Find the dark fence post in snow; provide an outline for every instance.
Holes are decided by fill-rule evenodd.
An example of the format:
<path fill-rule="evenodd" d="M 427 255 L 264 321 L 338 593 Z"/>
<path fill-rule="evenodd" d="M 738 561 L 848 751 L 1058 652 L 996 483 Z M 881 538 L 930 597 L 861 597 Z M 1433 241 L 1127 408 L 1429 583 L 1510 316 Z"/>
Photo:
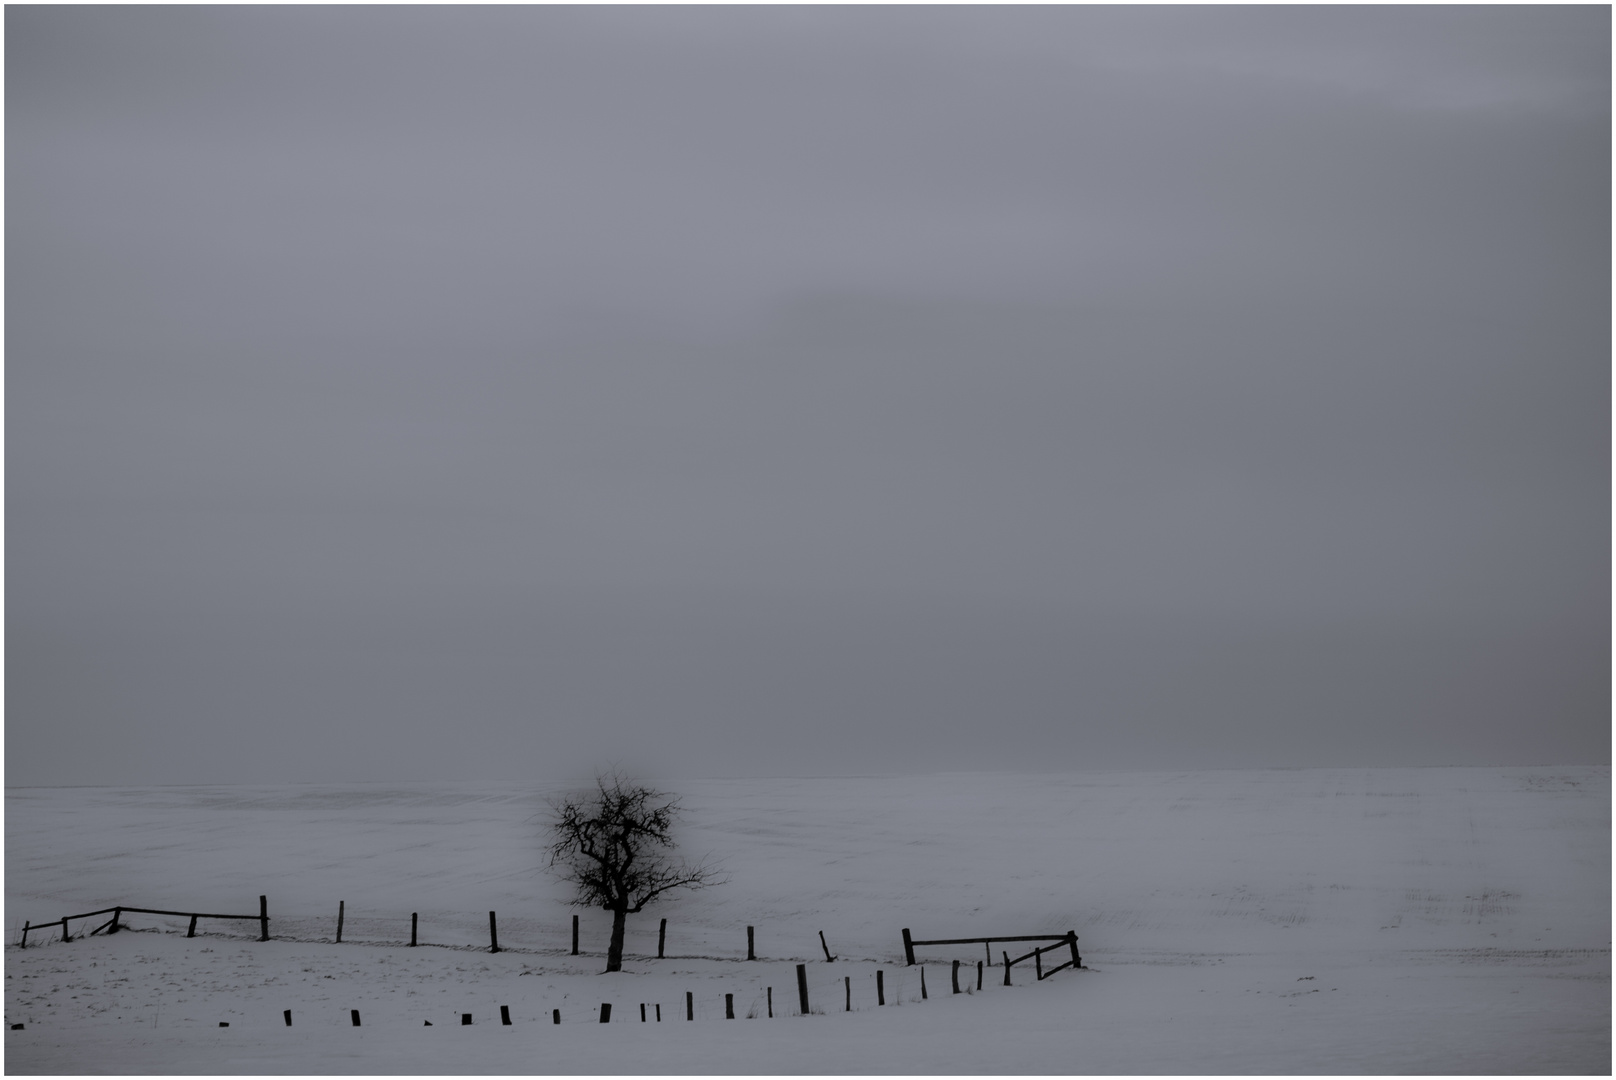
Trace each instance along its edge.
<path fill-rule="evenodd" d="M 810 1014 L 809 1000 L 805 964 L 797 964 L 796 968 L 801 1014 L 805 1016 Z"/>
<path fill-rule="evenodd" d="M 747 959 L 750 961 L 755 960 L 754 947 L 754 927 L 749 925 L 747 928 L 748 950 Z"/>
<path fill-rule="evenodd" d="M 660 1003 L 656 1003 L 654 1007 L 655 1007 L 655 1012 L 656 1022 L 661 1023 Z"/>
<path fill-rule="evenodd" d="M 915 966 L 915 960 L 913 947 L 910 930 L 905 927 L 902 931 L 907 966 Z"/>
<path fill-rule="evenodd" d="M 502 1025 L 509 1027 L 512 1023 L 509 1012 L 509 1007 L 503 1004 L 500 1008 Z"/>
<path fill-rule="evenodd" d="M 350 1009 L 352 1027 L 357 1027 L 361 1026 L 360 1013 L 358 1009 Z"/>
<path fill-rule="evenodd" d="M 772 987 L 768 987 L 766 990 L 767 1014 L 768 1018 L 772 1018 Z"/>
<path fill-rule="evenodd" d="M 924 966 L 921 966 L 920 971 L 920 982 L 921 996 L 922 1000 L 926 1000 L 928 996 L 924 975 Z"/>
<path fill-rule="evenodd" d="M 579 916 L 575 914 L 572 918 L 572 932 L 571 955 L 579 955 Z"/>
<path fill-rule="evenodd" d="M 640 1009 L 642 1023 L 646 1022 L 646 1008 L 645 1003 L 640 1003 L 639 1007 Z"/>
<path fill-rule="evenodd" d="M 952 981 L 952 992 L 956 994 L 960 993 L 958 976 L 959 968 L 959 962 L 956 958 L 952 963 L 951 977 Z"/>
<path fill-rule="evenodd" d="M 1003 952 L 1004 968 L 1004 974 L 1003 985 L 1007 987 L 1012 985 L 1011 980 L 1010 965 L 1007 952 Z"/>
<path fill-rule="evenodd" d="M 602 1003 L 600 1013 L 599 1022 L 603 1024 L 609 1023 L 612 1007 L 610 1003 Z"/>
<path fill-rule="evenodd" d="M 821 929 L 819 936 L 827 962 L 834 962 L 836 958 L 831 954 L 827 944 L 822 930 Z"/>
<path fill-rule="evenodd" d="M 283 1014 L 285 1025 L 289 1027 L 292 1026 L 292 1014 L 290 1009 L 283 1010 Z"/>
<path fill-rule="evenodd" d="M 496 916 L 494 911 L 490 911 L 489 916 L 491 943 L 491 953 L 497 953 L 501 951 L 497 942 L 497 935 Z"/>
<path fill-rule="evenodd" d="M 846 994 L 846 1000 L 845 1011 L 851 1012 L 851 997 L 850 976 L 844 976 L 844 983 Z"/>
<path fill-rule="evenodd" d="M 667 922 L 666 917 L 660 920 L 658 944 L 658 959 L 664 959 L 664 954 L 665 938 Z"/>
<path fill-rule="evenodd" d="M 1074 969 L 1081 967 L 1081 960 L 1077 945 L 1077 936 L 1074 931 L 1069 931 L 1069 941 L 1073 959 L 1072 962 Z"/>
<path fill-rule="evenodd" d="M 984 968 L 983 962 L 979 961 L 977 963 L 977 983 L 976 988 L 979 993 L 982 989 L 983 973 Z"/>
<path fill-rule="evenodd" d="M 189 938 L 194 938 L 198 919 L 198 915 L 193 914 L 190 919 L 189 928 L 186 936 Z"/>
<path fill-rule="evenodd" d="M 26 948 L 26 940 L 31 924 L 29 921 L 25 920 L 25 924 L 22 930 L 21 937 L 19 944 L 19 948 Z"/>
<path fill-rule="evenodd" d="M 122 907 L 114 908 L 113 918 L 108 933 L 116 933 L 120 927 Z"/>
<path fill-rule="evenodd" d="M 733 998 L 733 993 L 725 993 L 725 1013 L 727 1019 L 734 1019 Z"/>
<path fill-rule="evenodd" d="M 472 1015 L 470 1012 L 461 1014 L 461 1026 L 469 1026 L 473 1024 Z"/>
<path fill-rule="evenodd" d="M 693 1021 L 694 1017 L 693 1012 L 693 992 L 687 991 L 686 995 L 687 1013 L 687 1021 Z"/>
<path fill-rule="evenodd" d="M 559 1009 L 557 1008 L 552 1010 L 553 1022 L 554 1025 L 559 1025 L 561 1021 Z"/>
<path fill-rule="evenodd" d="M 1033 957 L 1035 961 L 1035 973 L 1037 981 L 1041 981 L 1043 977 L 1041 966 L 1041 949 L 1033 949 Z"/>
<path fill-rule="evenodd" d="M 62 932 L 62 938 L 63 942 L 67 942 L 71 941 L 69 934 L 69 924 L 67 916 L 61 920 Z"/>
<path fill-rule="evenodd" d="M 265 941 L 269 940 L 269 920 L 267 912 L 267 897 L 261 894 L 260 899 L 260 912 L 261 934 L 260 941 Z"/>
<path fill-rule="evenodd" d="M 336 933 L 336 943 L 341 943 L 345 912 L 345 901 L 339 901 L 339 914 Z"/>
<path fill-rule="evenodd" d="M 986 954 L 986 965 L 991 967 L 991 940 L 986 940 L 984 943 Z"/>
<path fill-rule="evenodd" d="M 884 1006 L 884 994 L 883 971 L 879 968 L 876 973 L 876 984 L 878 999 L 878 1006 Z"/>
<path fill-rule="evenodd" d="M 411 922 L 411 928 L 410 947 L 416 947 L 417 941 L 418 913 L 412 913 Z"/>

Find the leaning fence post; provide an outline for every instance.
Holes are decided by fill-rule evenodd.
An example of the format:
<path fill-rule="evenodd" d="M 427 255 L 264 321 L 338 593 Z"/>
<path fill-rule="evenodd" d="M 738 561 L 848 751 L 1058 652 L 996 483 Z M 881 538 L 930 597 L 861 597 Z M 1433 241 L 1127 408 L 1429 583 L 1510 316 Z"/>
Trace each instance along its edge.
<path fill-rule="evenodd" d="M 1073 959 L 1073 965 L 1074 969 L 1081 967 L 1081 960 L 1077 945 L 1077 936 L 1074 931 L 1069 931 L 1069 942 Z"/>
<path fill-rule="evenodd" d="M 801 1015 L 806 1016 L 810 1014 L 809 1001 L 805 964 L 797 964 L 796 969 Z"/>
<path fill-rule="evenodd" d="M 497 942 L 497 934 L 496 917 L 494 911 L 490 911 L 489 916 L 491 943 L 490 953 L 497 953 L 501 951 Z"/>
<path fill-rule="evenodd" d="M 187 936 L 189 938 L 194 938 L 198 919 L 198 914 L 192 914 L 190 920 Z"/>
<path fill-rule="evenodd" d="M 339 900 L 339 914 L 336 932 L 336 943 L 341 943 L 345 912 L 345 901 Z"/>
<path fill-rule="evenodd" d="M 260 912 L 261 934 L 260 941 L 265 941 L 269 940 L 269 921 L 267 911 L 267 897 L 261 894 L 260 899 Z"/>
<path fill-rule="evenodd" d="M 658 959 L 664 959 L 664 950 L 667 919 L 663 918 L 660 922 L 658 944 Z"/>
<path fill-rule="evenodd" d="M 1035 973 L 1037 981 L 1041 981 L 1043 977 L 1041 966 L 1041 949 L 1036 947 L 1033 951 L 1033 957 L 1035 961 Z"/>
<path fill-rule="evenodd" d="M 1003 985 L 1007 987 L 1011 985 L 1011 974 L 1010 970 L 1011 966 L 1009 961 L 1007 952 L 1002 952 L 1004 963 L 1004 974 Z"/>
<path fill-rule="evenodd" d="M 21 938 L 19 944 L 19 948 L 26 948 L 26 940 L 31 924 L 29 921 L 25 920 L 25 924 L 22 930 Z"/>
<path fill-rule="evenodd" d="M 818 932 L 822 947 L 826 957 L 827 962 L 834 962 L 836 958 L 831 954 L 826 943 L 823 931 Z"/>
<path fill-rule="evenodd" d="M 910 930 L 905 927 L 902 932 L 907 965 L 913 967 L 915 963 L 914 952 Z"/>

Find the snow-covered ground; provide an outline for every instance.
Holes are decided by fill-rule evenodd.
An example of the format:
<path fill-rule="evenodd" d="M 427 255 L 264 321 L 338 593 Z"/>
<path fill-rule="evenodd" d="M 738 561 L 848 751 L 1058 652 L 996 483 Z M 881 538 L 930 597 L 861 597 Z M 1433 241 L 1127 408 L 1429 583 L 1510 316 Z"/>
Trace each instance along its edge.
<path fill-rule="evenodd" d="M 1210 1073 L 1610 1072 L 1611 803 L 1608 767 L 1482 769 L 1368 769 L 703 781 L 666 785 L 685 794 L 684 850 L 720 859 L 731 880 L 630 918 L 626 971 L 602 975 L 606 913 L 582 911 L 583 956 L 569 956 L 571 907 L 541 866 L 545 791 L 514 783 L 329 786 L 8 789 L 6 805 L 6 1016 L 8 1073 Z M 989 969 L 975 993 L 977 946 L 921 949 L 929 998 L 920 1001 L 919 969 L 903 966 L 901 928 L 923 938 L 1077 931 L 1086 967 L 1036 983 L 1031 968 Z M 60 941 L 59 927 L 16 947 L 21 926 L 113 904 L 251 914 L 267 894 L 274 941 L 257 942 L 257 923 L 206 923 L 188 940 L 183 920 L 127 916 L 137 932 Z M 806 962 L 813 1016 L 797 1016 L 795 965 Z M 488 911 L 497 910 L 501 953 L 487 951 Z M 668 918 L 667 959 L 655 960 L 658 918 Z M 961 959 L 964 994 L 950 993 L 950 960 Z M 419 912 L 421 947 L 407 947 L 411 912 Z M 746 962 L 746 926 L 755 926 L 758 961 Z M 347 902 L 342 944 L 334 943 L 338 900 Z M 876 970 L 884 972 L 888 1006 L 876 1006 Z M 819 930 L 839 959 L 825 962 Z"/>

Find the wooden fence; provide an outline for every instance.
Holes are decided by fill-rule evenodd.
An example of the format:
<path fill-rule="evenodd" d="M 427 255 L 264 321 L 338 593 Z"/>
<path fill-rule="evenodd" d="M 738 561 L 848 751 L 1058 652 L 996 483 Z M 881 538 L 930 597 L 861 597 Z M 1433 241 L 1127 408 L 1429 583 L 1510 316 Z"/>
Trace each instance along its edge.
<path fill-rule="evenodd" d="M 996 942 L 1046 941 L 1055 943 L 1039 948 L 1013 960 L 1003 953 L 1005 971 L 1004 984 L 1010 985 L 1010 967 L 1029 959 L 1034 959 L 1039 981 L 1068 966 L 1075 968 L 1082 966 L 1075 931 L 1057 935 L 1024 935 L 923 940 L 913 939 L 909 928 L 903 928 L 902 934 L 907 965 L 912 966 L 916 963 L 914 951 L 916 947 L 983 943 L 987 952 L 986 963 L 991 966 L 991 945 Z M 1046 972 L 1042 971 L 1041 954 L 1063 946 L 1070 946 L 1072 959 Z"/>
<path fill-rule="evenodd" d="M 140 913 L 191 919 L 186 937 L 194 937 L 198 919 L 251 920 L 260 922 L 260 941 L 269 941 L 269 919 L 267 911 L 267 897 L 260 895 L 260 912 L 256 915 L 235 915 L 148 909 L 124 905 L 120 905 L 77 915 L 64 916 L 59 920 L 38 924 L 25 921 L 18 947 L 26 948 L 28 934 L 59 925 L 64 943 L 72 940 L 69 931 L 69 922 L 111 913 L 113 917 L 106 923 L 90 931 L 91 936 L 104 932 L 111 934 L 124 927 L 121 918 L 128 913 Z"/>

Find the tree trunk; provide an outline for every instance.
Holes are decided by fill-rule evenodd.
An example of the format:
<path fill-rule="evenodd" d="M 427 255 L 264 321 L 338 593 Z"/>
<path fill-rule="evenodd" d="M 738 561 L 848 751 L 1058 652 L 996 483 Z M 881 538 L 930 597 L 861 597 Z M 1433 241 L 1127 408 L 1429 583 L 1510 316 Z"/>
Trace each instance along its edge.
<path fill-rule="evenodd" d="M 621 967 L 626 917 L 626 909 L 613 909 L 613 924 L 607 960 L 607 972 L 613 972 L 621 971 Z"/>

